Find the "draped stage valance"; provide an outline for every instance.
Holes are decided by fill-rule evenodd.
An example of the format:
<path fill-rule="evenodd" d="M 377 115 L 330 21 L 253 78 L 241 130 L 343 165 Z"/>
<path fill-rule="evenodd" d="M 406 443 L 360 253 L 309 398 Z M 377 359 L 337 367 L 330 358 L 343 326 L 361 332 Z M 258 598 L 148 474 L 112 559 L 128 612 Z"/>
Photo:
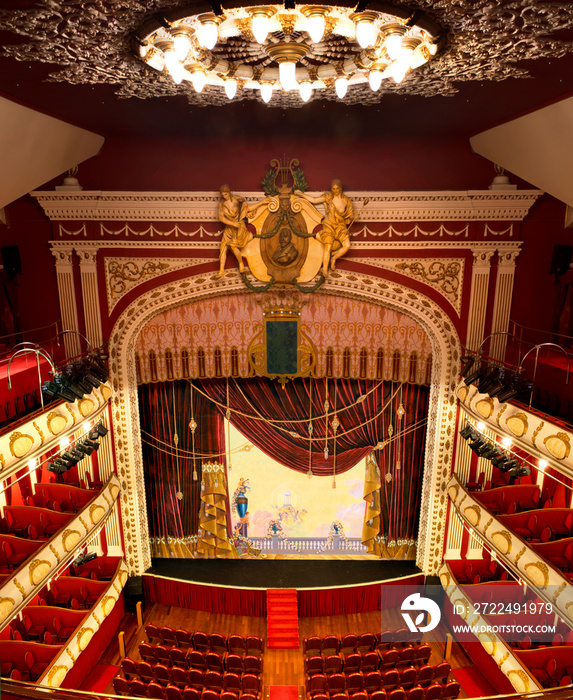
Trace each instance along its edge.
<path fill-rule="evenodd" d="M 431 347 L 429 339 L 423 328 L 409 316 L 382 306 L 342 297 L 317 293 L 309 296 L 301 311 L 301 326 L 316 348 L 317 356 L 313 376 L 401 381 L 417 384 L 429 384 L 431 373 Z M 139 384 L 186 378 L 230 377 L 247 377 L 253 375 L 248 360 L 248 347 L 261 327 L 263 312 L 255 294 L 245 293 L 217 297 L 190 303 L 162 312 L 149 321 L 140 332 L 136 347 L 137 380 Z"/>

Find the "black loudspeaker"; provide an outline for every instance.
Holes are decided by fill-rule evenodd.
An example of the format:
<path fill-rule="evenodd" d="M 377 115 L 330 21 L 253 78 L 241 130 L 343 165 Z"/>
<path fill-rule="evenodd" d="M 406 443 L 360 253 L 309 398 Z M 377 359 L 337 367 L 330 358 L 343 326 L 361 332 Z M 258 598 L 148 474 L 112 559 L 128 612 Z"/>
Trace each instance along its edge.
<path fill-rule="evenodd" d="M 564 274 L 569 270 L 572 258 L 573 250 L 573 246 L 567 245 L 555 245 L 554 248 L 551 262 L 550 273 L 551 274 L 560 276 Z"/>
<path fill-rule="evenodd" d="M 9 246 L 1 246 L 1 252 L 2 264 L 6 273 L 10 275 L 22 275 L 22 266 L 18 246 L 14 245 Z"/>
<path fill-rule="evenodd" d="M 126 590 L 126 608 L 128 612 L 135 614 L 136 612 L 136 606 L 139 601 L 144 602 L 143 584 L 143 580 L 141 576 L 133 576 L 128 579 Z"/>

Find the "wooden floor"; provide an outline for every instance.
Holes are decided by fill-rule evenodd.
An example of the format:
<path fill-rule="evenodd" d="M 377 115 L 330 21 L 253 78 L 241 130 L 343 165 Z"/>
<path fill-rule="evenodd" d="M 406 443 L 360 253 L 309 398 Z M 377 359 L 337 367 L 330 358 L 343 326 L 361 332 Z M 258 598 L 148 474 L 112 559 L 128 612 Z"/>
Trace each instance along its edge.
<path fill-rule="evenodd" d="M 176 628 L 209 632 L 216 631 L 246 635 L 251 634 L 266 637 L 266 619 L 215 614 L 170 607 L 166 605 L 157 603 L 148 605 L 144 612 L 144 626 L 138 630 L 135 615 L 126 615 L 121 627 L 125 632 L 127 655 L 136 660 L 141 660 L 137 647 L 141 641 L 147 641 L 144 629 L 145 623 L 152 623 L 158 626 L 166 625 Z M 384 628 L 396 628 L 404 626 L 399 611 L 386 612 L 382 622 L 380 611 L 343 616 L 299 618 L 300 639 L 313 635 L 324 636 L 331 633 L 340 635 L 358 631 L 375 631 Z M 268 689 L 271 685 L 304 686 L 305 681 L 302 645 L 300 649 L 267 649 L 264 656 L 263 681 L 264 688 L 263 699 L 267 696 Z M 423 639 L 432 645 L 432 653 L 429 663 L 434 665 L 443 659 L 444 643 L 433 640 L 445 637 L 445 631 L 438 637 L 439 627 Z M 461 647 L 454 644 L 450 661 L 452 669 L 471 666 L 471 662 Z M 99 662 L 119 666 L 121 661 L 117 639 L 111 643 Z M 110 683 L 105 693 L 113 693 L 113 687 Z M 460 698 L 468 697 L 462 691 Z"/>

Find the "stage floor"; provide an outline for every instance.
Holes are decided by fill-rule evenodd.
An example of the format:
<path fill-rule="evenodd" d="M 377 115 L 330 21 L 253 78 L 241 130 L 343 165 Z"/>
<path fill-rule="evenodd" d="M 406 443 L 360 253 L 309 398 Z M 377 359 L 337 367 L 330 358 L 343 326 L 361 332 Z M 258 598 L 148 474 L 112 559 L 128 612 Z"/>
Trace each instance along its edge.
<path fill-rule="evenodd" d="M 144 573 L 172 579 L 226 586 L 252 588 L 290 588 L 303 589 L 366 584 L 422 573 L 413 561 L 338 559 L 321 560 L 313 559 L 264 560 L 188 559 L 161 559 L 157 558 L 152 560 L 152 566 Z"/>

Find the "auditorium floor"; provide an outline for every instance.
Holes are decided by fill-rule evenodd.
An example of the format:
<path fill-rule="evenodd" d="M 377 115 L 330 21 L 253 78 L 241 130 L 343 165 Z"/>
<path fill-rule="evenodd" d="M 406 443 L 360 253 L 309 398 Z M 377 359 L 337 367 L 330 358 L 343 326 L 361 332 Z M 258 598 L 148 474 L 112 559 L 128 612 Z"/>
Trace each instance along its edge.
<path fill-rule="evenodd" d="M 126 639 L 127 655 L 136 660 L 141 660 L 138 650 L 139 643 L 147 640 L 144 630 L 145 624 L 149 623 L 193 630 L 201 629 L 206 632 L 216 631 L 246 635 L 251 634 L 266 637 L 266 618 L 242 617 L 208 613 L 172 607 L 163 604 L 155 603 L 147 606 L 144 612 L 144 626 L 138 630 L 135 615 L 126 614 L 122 626 Z M 265 690 L 262 697 L 267 698 L 266 691 L 271 685 L 304 687 L 305 681 L 302 647 L 298 649 L 267 649 L 264 656 L 263 683 Z M 323 636 L 330 633 L 343 634 L 359 631 L 377 630 L 381 628 L 380 612 L 374 612 L 342 616 L 299 618 L 300 639 L 313 635 Z M 439 628 L 423 638 L 432 645 L 431 665 L 443 660 L 444 643 L 433 641 L 439 638 Z M 453 669 L 472 666 L 471 661 L 460 647 L 454 644 L 450 661 Z M 101 659 L 101 663 L 119 666 L 121 662 L 117 639 L 111 643 Z M 382 627 L 403 627 L 403 621 L 398 611 L 384 612 Z M 111 683 L 106 689 L 105 693 L 114 693 Z M 464 698 L 468 697 L 462 692 L 459 697 Z M 442 630 L 441 639 L 446 634 Z"/>

